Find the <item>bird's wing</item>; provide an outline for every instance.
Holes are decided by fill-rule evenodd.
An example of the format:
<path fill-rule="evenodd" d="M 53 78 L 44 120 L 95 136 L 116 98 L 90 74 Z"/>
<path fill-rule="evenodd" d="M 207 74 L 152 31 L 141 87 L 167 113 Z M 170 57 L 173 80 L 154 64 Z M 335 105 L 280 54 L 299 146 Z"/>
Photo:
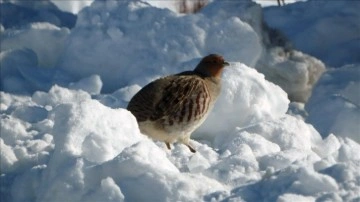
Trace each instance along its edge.
<path fill-rule="evenodd" d="M 204 81 L 200 77 L 194 76 L 178 76 L 170 81 L 164 89 L 162 99 L 161 98 L 155 107 L 155 112 L 152 118 L 154 121 L 163 117 L 167 117 L 171 120 L 177 121 L 181 122 L 185 115 L 191 113 L 187 111 L 193 109 L 196 103 L 193 103 L 193 100 L 196 100 L 199 95 L 199 92 L 206 92 Z"/>
<path fill-rule="evenodd" d="M 159 92 L 161 92 L 161 86 L 163 82 L 158 82 L 163 79 L 158 79 L 148 84 L 142 88 L 139 92 L 135 94 L 128 104 L 127 108 L 136 118 L 138 122 L 147 121 L 145 120 L 151 119 L 150 118 L 154 112 L 154 109 L 157 102 L 161 99 L 159 95 Z"/>
<path fill-rule="evenodd" d="M 170 76 L 162 78 L 150 83 L 137 93 L 129 103 L 128 108 L 135 116 L 139 122 L 147 120 L 155 121 L 165 117 L 168 117 L 173 120 L 177 118 L 185 116 L 186 112 L 186 105 L 190 105 L 189 98 L 196 99 L 196 96 L 200 96 L 195 92 L 207 92 L 204 82 L 200 77 L 194 76 L 178 76 Z"/>

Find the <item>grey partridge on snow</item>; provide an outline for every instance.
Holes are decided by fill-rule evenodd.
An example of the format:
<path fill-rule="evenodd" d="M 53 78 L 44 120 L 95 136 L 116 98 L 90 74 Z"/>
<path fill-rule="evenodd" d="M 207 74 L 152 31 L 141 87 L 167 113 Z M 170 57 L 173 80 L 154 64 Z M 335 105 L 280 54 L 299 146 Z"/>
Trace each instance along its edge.
<path fill-rule="evenodd" d="M 223 68 L 230 64 L 225 62 L 222 56 L 215 54 L 210 54 L 202 59 L 193 71 L 187 71 L 177 74 L 164 77 L 156 80 L 148 84 L 139 91 L 130 101 L 127 108 L 136 118 L 141 132 L 153 139 L 165 142 L 168 149 L 171 149 L 170 144 L 176 142 L 184 143 L 193 153 L 195 150 L 189 143 L 191 133 L 203 123 L 211 110 L 220 92 L 221 84 L 221 76 Z"/>

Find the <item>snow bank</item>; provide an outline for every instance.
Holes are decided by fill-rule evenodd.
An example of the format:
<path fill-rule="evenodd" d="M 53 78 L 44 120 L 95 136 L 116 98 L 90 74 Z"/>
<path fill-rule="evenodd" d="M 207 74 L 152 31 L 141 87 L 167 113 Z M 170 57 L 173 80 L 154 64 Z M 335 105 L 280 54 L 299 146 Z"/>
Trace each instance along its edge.
<path fill-rule="evenodd" d="M 262 56 L 256 65 L 257 70 L 265 75 L 266 79 L 280 86 L 287 93 L 290 100 L 294 102 L 301 102 L 305 103 L 307 101 L 311 94 L 313 87 L 316 83 L 322 74 L 325 70 L 325 65 L 319 60 L 303 53 L 295 50 L 285 50 L 284 47 L 275 47 L 267 49 L 269 51 L 263 52 Z"/>
<path fill-rule="evenodd" d="M 99 74 L 104 83 L 104 92 L 110 92 L 130 84 L 137 84 L 144 85 L 154 78 L 171 73 L 179 72 L 184 67 L 181 63 L 199 59 L 208 53 L 220 52 L 228 61 L 240 61 L 249 65 L 254 65 L 261 50 L 261 46 L 258 37 L 251 27 L 236 17 L 214 22 L 202 15 L 193 15 L 181 16 L 166 9 L 152 7 L 145 3 L 139 2 L 109 1 L 95 1 L 92 6 L 84 9 L 79 13 L 77 24 L 70 34 L 69 41 L 61 61 L 59 67 L 78 79 L 93 74 Z M 192 66 L 185 69 L 195 68 Z"/>
<path fill-rule="evenodd" d="M 149 200 L 164 201 L 169 198 L 185 201 L 198 199 L 199 196 L 219 190 L 224 190 L 225 186 L 215 180 L 189 173 L 181 175 L 178 169 L 167 157 L 164 148 L 160 148 L 145 136 L 140 134 L 135 118 L 126 109 L 111 109 L 94 100 L 85 91 L 77 91 L 55 86 L 47 93 L 36 92 L 32 98 L 26 97 L 17 97 L 2 93 L 4 100 L 2 110 L 1 128 L 2 134 L 1 139 L 1 160 L 2 180 L 12 185 L 3 189 L 2 197 L 17 201 L 27 200 L 50 201 L 113 201 L 126 199 L 139 201 Z M 31 113 L 32 108 L 45 111 L 45 116 L 39 116 L 37 121 L 31 122 L 25 117 L 18 117 L 16 112 L 23 109 L 27 106 L 27 114 Z M 12 190 L 20 190 L 22 194 L 13 194 Z M 17 176 L 16 180 L 11 182 L 11 176 Z M 174 196 L 175 190 L 180 190 Z M 18 102 L 22 103 L 17 106 Z"/>
<path fill-rule="evenodd" d="M 87 6 L 91 5 L 91 3 L 95 0 L 79 1 L 66 1 L 48 0 L 50 1 L 54 4 L 60 9 L 67 12 L 72 12 L 70 13 L 76 14 L 82 9 Z"/>
<path fill-rule="evenodd" d="M 21 31 L 17 30 L 9 30 L 5 32 L 1 35 L 1 51 L 21 49 L 29 49 L 35 52 L 37 57 L 38 62 L 40 67 L 54 67 L 62 53 L 67 37 L 70 32 L 70 30 L 66 28 L 60 28 L 52 24 L 48 23 L 34 23 L 23 29 Z M 14 66 L 17 67 L 17 65 Z"/>
<path fill-rule="evenodd" d="M 330 133 L 334 133 L 336 136 L 349 137 L 356 141 L 360 142 L 360 113 L 359 109 L 360 105 L 360 65 L 348 65 L 337 69 L 328 70 L 321 78 L 315 88 L 311 97 L 305 107 L 309 114 L 306 121 L 314 125 L 314 126 L 322 135 L 324 137 L 328 136 Z"/>
<path fill-rule="evenodd" d="M 358 89 L 359 67 L 354 65 L 330 71 L 323 76 L 306 106 L 309 114 L 307 121 L 334 134 L 328 135 L 320 130 L 321 135 L 310 125 L 297 116 L 287 115 L 289 101 L 286 93 L 276 85 L 265 80 L 271 73 L 263 75 L 248 67 L 268 60 L 274 77 L 292 81 L 287 91 L 297 93 L 305 98 L 313 80 L 310 75 L 319 75 L 321 63 L 298 52 L 283 57 L 276 47 L 265 53 L 260 33 L 259 7 L 247 1 L 223 4 L 216 2 L 198 14 L 182 16 L 164 9 L 152 8 L 147 3 L 116 1 L 96 1 L 89 7 L 81 11 L 76 27 L 71 31 L 46 24 L 37 24 L 18 31 L 4 30 L 6 48 L 0 52 L 2 89 L 0 106 L 1 136 L 0 140 L 1 154 L 0 197 L 5 201 L 105 201 L 287 201 L 291 200 L 318 201 L 356 201 L 360 199 L 359 143 L 349 138 L 355 138 L 355 126 L 359 102 Z M 192 142 L 198 153 L 192 154 L 185 145 L 175 144 L 170 152 L 163 143 L 152 141 L 140 133 L 134 117 L 125 108 L 132 96 L 147 82 L 160 76 L 194 68 L 201 58 L 211 52 L 218 52 L 233 64 L 224 71 L 222 92 L 212 114 L 204 124 L 194 135 Z M 292 104 L 292 113 L 303 113 L 301 104 Z M 316 124 L 319 114 L 326 118 L 324 123 Z M 63 40 L 65 46 L 58 46 L 57 40 Z M 33 38 L 38 43 L 30 43 L 31 36 L 43 38 Z M 103 89 L 112 94 L 100 94 Z"/>
<path fill-rule="evenodd" d="M 63 27 L 72 28 L 75 24 L 76 20 L 76 16 L 70 13 L 59 10 L 54 3 L 49 0 L 44 0 L 40 1 L 34 0 L 26 0 L 28 1 L 20 0 L 5 0 L 0 3 L 1 15 L 0 23 L 7 29 L 18 29 L 30 23 L 39 22 L 45 22 L 50 23 L 59 27 Z M 74 3 L 81 1 L 73 1 Z"/>
<path fill-rule="evenodd" d="M 261 54 L 256 56 L 256 63 L 249 65 L 265 75 L 266 79 L 278 85 L 286 91 L 291 101 L 306 102 L 311 93 L 313 85 L 314 85 L 326 68 L 323 63 L 315 58 L 296 50 L 291 49 L 288 44 L 291 43 L 277 31 L 270 28 L 264 24 L 263 13 L 261 6 L 251 1 L 214 1 L 202 9 L 201 12 L 209 18 L 215 21 L 224 20 L 235 16 L 239 18 L 250 25 L 260 39 L 261 41 Z"/>
<path fill-rule="evenodd" d="M 170 152 L 162 142 L 155 142 L 140 134 L 135 118 L 127 110 L 120 108 L 108 108 L 104 103 L 115 106 L 125 102 L 140 87 L 131 85 L 112 94 L 92 96 L 86 91 L 53 86 L 48 92 L 37 92 L 31 96 L 18 96 L 1 92 L 1 180 L 2 184 L 1 197 L 8 201 L 123 201 L 197 201 L 243 200 L 250 201 L 299 199 L 314 200 L 320 199 L 339 200 L 356 200 L 359 196 L 359 155 L 354 155 L 360 148 L 359 144 L 349 139 L 344 139 L 331 135 L 323 140 L 320 135 L 313 127 L 302 120 L 286 114 L 288 102 L 286 95 L 280 88 L 266 81 L 262 75 L 240 63 L 233 63 L 224 74 L 224 90 L 212 116 L 218 119 L 209 118 L 205 124 L 209 126 L 218 122 L 216 130 L 205 133 L 198 132 L 192 142 L 199 152 L 192 154 L 185 145 L 176 144 Z M 79 86 L 89 81 L 94 85 L 99 82 L 97 75 L 75 85 Z M 226 116 L 235 118 L 230 123 Z"/>
<path fill-rule="evenodd" d="M 360 8 L 360 2 L 343 0 L 332 1 L 309 0 L 305 2 L 298 2 L 280 7 L 268 7 L 264 8 L 264 19 L 270 26 L 281 30 L 292 42 L 297 49 L 321 59 L 325 64 L 336 67 L 340 67 L 346 64 L 360 63 L 360 41 L 359 37 L 360 27 L 359 21 L 360 15 L 358 11 Z"/>
<path fill-rule="evenodd" d="M 241 63 L 232 63 L 231 66 L 225 68 L 222 83 L 222 91 L 212 112 L 209 116 L 207 120 L 196 133 L 195 135 L 204 138 L 205 134 L 211 139 L 211 136 L 227 133 L 237 127 L 242 127 L 257 123 L 265 120 L 278 118 L 287 112 L 289 101 L 287 95 L 281 88 L 265 80 L 263 75 Z"/>
<path fill-rule="evenodd" d="M 42 23 L 32 24 L 26 29 L 21 31 L 5 30 L 3 35 L 5 38 L 2 50 L 15 54 L 19 49 L 26 48 L 34 52 L 37 60 L 31 68 L 15 62 L 10 65 L 22 70 L 12 74 L 9 82 L 3 84 L 5 91 L 20 93 L 22 88 L 26 93 L 32 93 L 36 90 L 48 91 L 53 84 L 67 86 L 71 83 L 93 75 L 98 75 L 102 81 L 102 92 L 109 93 L 130 85 L 136 85 L 143 86 L 155 78 L 193 68 L 202 57 L 211 53 L 220 53 L 229 61 L 239 61 L 264 73 L 267 79 L 281 86 L 288 94 L 292 101 L 305 102 L 310 94 L 312 87 L 324 69 L 323 64 L 315 59 L 296 51 L 284 52 L 284 48 L 268 49 L 269 31 L 264 28 L 261 8 L 258 4 L 250 1 L 215 1 L 209 4 L 198 13 L 191 15 L 181 15 L 166 9 L 155 8 L 146 3 L 138 1 L 96 1 L 90 6 L 85 8 L 79 13 L 76 25 L 71 31 Z M 44 67 L 53 67 L 52 71 L 40 69 Z M 13 56 L 22 60 L 23 55 Z"/>

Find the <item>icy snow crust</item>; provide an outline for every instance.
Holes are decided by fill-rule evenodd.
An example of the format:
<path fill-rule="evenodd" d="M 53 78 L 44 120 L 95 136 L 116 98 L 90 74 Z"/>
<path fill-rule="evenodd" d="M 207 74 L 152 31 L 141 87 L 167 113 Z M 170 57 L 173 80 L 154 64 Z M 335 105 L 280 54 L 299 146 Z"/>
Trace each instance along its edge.
<path fill-rule="evenodd" d="M 61 28 L 45 23 L 35 24 L 18 31 L 2 32 L 2 50 L 0 54 L 2 81 L 0 112 L 1 116 L 1 201 L 60 201 L 84 202 L 115 201 L 330 201 L 360 201 L 360 146 L 356 135 L 359 101 L 357 92 L 359 85 L 359 66 L 353 65 L 330 71 L 323 75 L 306 105 L 309 115 L 305 120 L 314 124 L 315 128 L 304 121 L 301 115 L 287 115 L 289 103 L 288 94 L 278 86 L 266 80 L 264 75 L 251 68 L 275 52 L 265 53 L 259 33 L 261 29 L 243 20 L 246 16 L 237 16 L 222 12 L 218 16 L 212 4 L 202 14 L 181 16 L 164 9 L 153 8 L 144 2 L 96 1 L 90 6 L 81 11 L 76 27 L 72 30 Z M 211 52 L 222 53 L 232 64 L 224 71 L 222 91 L 214 110 L 206 121 L 193 135 L 192 143 L 197 150 L 195 154 L 191 153 L 186 146 L 176 144 L 170 152 L 163 143 L 153 141 L 140 133 L 135 118 L 125 108 L 132 96 L 147 82 L 164 75 L 190 69 L 198 63 L 200 58 Z M 289 80 L 296 75 L 306 75 L 315 68 L 306 65 L 300 52 L 296 52 L 294 70 L 287 71 Z M 284 58 L 274 56 L 268 60 L 275 67 L 278 60 L 285 63 Z M 322 122 L 316 124 L 317 116 L 322 116 Z M 100 94 L 103 88 L 108 92 L 116 90 L 108 94 Z M 244 12 L 248 4 L 240 3 Z M 248 15 L 246 20 L 257 19 Z M 330 108 L 332 114 L 323 113 Z M 302 105 L 291 104 L 295 108 Z M 24 50 L 18 44 L 24 44 Z"/>

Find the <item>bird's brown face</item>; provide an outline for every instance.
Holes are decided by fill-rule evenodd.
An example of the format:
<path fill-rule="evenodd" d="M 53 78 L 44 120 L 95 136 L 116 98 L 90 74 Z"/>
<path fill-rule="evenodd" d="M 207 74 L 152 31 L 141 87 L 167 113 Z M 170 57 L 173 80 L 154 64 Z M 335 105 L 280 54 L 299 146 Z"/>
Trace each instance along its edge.
<path fill-rule="evenodd" d="M 206 69 L 205 70 L 209 76 L 220 78 L 224 67 L 229 65 L 229 63 L 225 61 L 223 57 L 219 55 L 215 54 L 211 54 L 203 58 L 199 65 Z"/>

